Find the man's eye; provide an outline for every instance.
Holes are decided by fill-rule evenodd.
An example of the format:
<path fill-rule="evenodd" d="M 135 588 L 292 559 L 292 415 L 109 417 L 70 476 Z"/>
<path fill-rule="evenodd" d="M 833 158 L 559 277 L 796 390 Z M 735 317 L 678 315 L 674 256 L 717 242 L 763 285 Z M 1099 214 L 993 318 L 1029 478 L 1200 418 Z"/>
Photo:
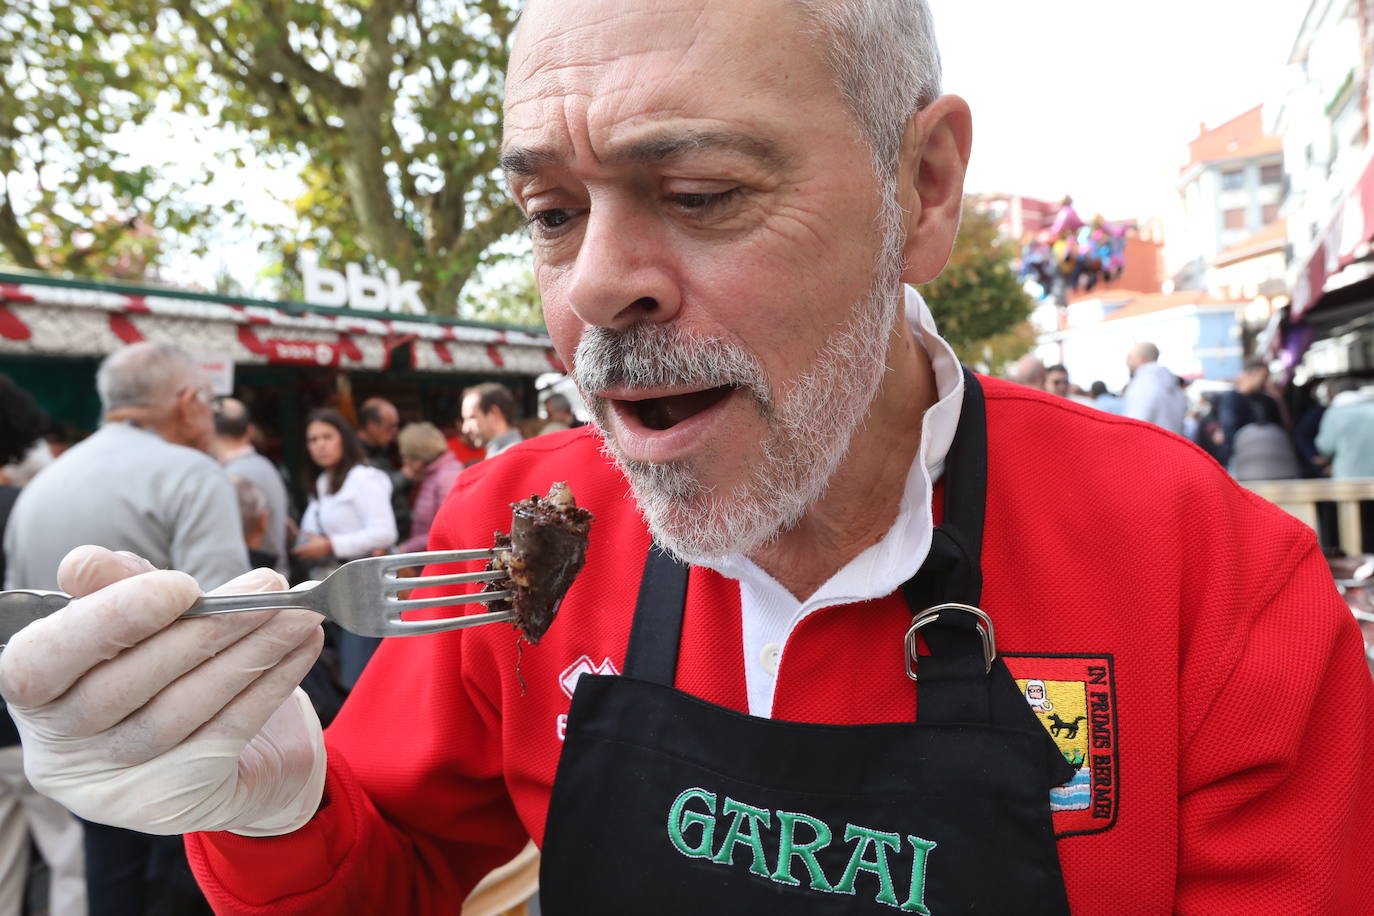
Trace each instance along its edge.
<path fill-rule="evenodd" d="M 710 193 L 680 193 L 669 195 L 674 203 L 683 209 L 695 211 L 710 211 L 724 204 L 738 195 L 742 192 L 742 188 L 733 188 L 724 192 Z"/>
<path fill-rule="evenodd" d="M 567 224 L 572 219 L 572 212 L 566 209 L 556 208 L 533 212 L 526 221 L 530 226 L 543 233 L 547 234 L 555 232 Z"/>

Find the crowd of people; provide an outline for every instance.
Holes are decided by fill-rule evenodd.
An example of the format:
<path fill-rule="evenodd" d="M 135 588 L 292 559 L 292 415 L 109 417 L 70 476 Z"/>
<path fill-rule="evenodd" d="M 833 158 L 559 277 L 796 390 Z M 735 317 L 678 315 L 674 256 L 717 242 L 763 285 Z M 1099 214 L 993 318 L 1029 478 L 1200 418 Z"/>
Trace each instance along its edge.
<path fill-rule="evenodd" d="M 1086 224 L 1074 208 L 1072 198 L 1065 196 L 1049 229 L 1024 235 L 1017 276 L 1036 299 L 1053 298 L 1057 301 L 1065 301 L 1068 295 L 1079 291 L 1090 292 L 1100 283 L 1108 283 L 1120 276 L 1125 267 L 1125 239 L 1131 227 L 1127 224 L 1109 223 L 1099 214 Z"/>
<path fill-rule="evenodd" d="M 425 550 L 437 511 L 463 468 L 532 435 L 580 424 L 565 396 L 552 394 L 545 401 L 546 417 L 523 421 L 511 390 L 496 381 L 477 385 L 464 394 L 462 428 L 449 437 L 427 420 L 402 424 L 396 406 L 383 398 L 369 398 L 356 410 L 356 425 L 336 406 L 310 412 L 303 433 L 310 462 L 299 488 L 305 504 L 294 506 L 286 469 L 257 450 L 261 437 L 246 403 L 233 397 L 216 398 L 196 362 L 180 349 L 143 342 L 116 351 L 102 363 L 95 379 L 104 415 L 99 430 L 73 446 L 66 430 L 55 430 L 31 395 L 0 374 L 0 525 L 5 531 L 0 573 L 7 588 L 57 589 L 61 558 L 80 544 L 103 544 L 192 575 L 208 590 L 256 568 L 274 569 L 295 583 L 323 578 L 352 558 Z M 7 715 L 0 731 L 0 916 L 23 913 L 26 895 L 46 900 L 55 915 L 210 912 L 185 862 L 181 841 L 79 821 L 56 803 L 32 791 L 23 774 L 18 735 Z M 326 648 L 303 684 L 323 723 L 332 720 L 378 643 L 332 627 Z M 31 844 L 38 849 L 49 880 L 41 890 L 28 881 Z"/>
<path fill-rule="evenodd" d="M 1132 376 L 1123 391 L 1114 394 L 1102 381 L 1094 381 L 1086 389 L 1071 382 L 1068 369 L 1061 365 L 1047 366 L 1035 355 L 1023 357 L 1006 373 L 1008 379 L 1112 413 L 1147 421 L 1194 441 L 1240 481 L 1326 477 L 1341 478 L 1374 478 L 1374 384 L 1354 378 L 1324 379 L 1300 386 L 1276 385 L 1265 362 L 1248 362 L 1229 390 L 1190 393 L 1190 383 L 1159 363 L 1159 349 L 1146 341 L 1131 347 L 1124 358 Z"/>

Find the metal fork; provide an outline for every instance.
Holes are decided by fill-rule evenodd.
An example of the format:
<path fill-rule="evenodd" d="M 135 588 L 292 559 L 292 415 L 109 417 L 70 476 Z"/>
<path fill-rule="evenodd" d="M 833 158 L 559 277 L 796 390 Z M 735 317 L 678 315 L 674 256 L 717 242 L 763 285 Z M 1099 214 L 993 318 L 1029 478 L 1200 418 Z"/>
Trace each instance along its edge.
<path fill-rule="evenodd" d="M 181 617 L 196 617 L 245 611 L 305 608 L 322 614 L 356 635 L 378 637 L 422 635 L 496 622 L 509 622 L 515 617 L 512 611 L 465 615 L 453 615 L 431 620 L 404 620 L 401 613 L 420 609 L 490 602 L 511 597 L 508 590 L 416 599 L 399 599 L 398 592 L 422 588 L 496 581 L 509 574 L 498 570 L 403 578 L 395 575 L 400 569 L 431 564 L 489 560 L 493 554 L 492 548 L 409 553 L 349 561 L 314 586 L 300 590 L 202 596 Z M 74 598 L 62 592 L 30 590 L 0 591 L 0 644 L 7 643 L 21 628 L 66 606 Z"/>

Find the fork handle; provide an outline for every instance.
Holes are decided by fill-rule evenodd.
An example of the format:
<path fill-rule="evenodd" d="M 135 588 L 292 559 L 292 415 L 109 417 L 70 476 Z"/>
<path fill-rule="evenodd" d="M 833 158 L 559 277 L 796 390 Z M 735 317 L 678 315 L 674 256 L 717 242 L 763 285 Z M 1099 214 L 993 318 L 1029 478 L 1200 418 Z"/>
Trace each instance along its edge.
<path fill-rule="evenodd" d="M 278 610 L 294 608 L 317 610 L 312 593 L 313 589 L 296 591 L 279 591 L 201 596 L 181 617 L 197 617 L 256 610 Z"/>

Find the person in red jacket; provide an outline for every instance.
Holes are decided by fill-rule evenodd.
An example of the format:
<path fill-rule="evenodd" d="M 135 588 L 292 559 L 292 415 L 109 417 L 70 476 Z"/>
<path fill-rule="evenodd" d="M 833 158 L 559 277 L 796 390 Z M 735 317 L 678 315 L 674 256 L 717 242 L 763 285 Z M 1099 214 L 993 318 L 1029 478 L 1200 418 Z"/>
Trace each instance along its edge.
<path fill-rule="evenodd" d="M 595 515 L 586 565 L 538 646 L 502 625 L 386 642 L 326 734 L 292 688 L 318 650 L 318 620 L 304 612 L 175 621 L 198 593 L 187 578 L 89 547 L 64 562 L 63 585 L 84 597 L 17 636 L 0 656 L 0 685 L 17 719 L 32 781 L 82 816 L 188 836 L 189 858 L 219 913 L 446 913 L 530 837 L 542 848 L 541 909 L 564 913 L 1359 913 L 1374 911 L 1374 877 L 1360 859 L 1374 837 L 1371 690 L 1358 634 L 1308 529 L 1239 487 L 1193 446 L 1162 430 L 963 371 L 913 288 L 941 272 L 956 233 L 972 127 L 966 104 L 941 93 L 928 11 L 919 0 L 626 3 L 619 0 L 532 0 L 523 17 L 508 73 L 502 163 L 530 224 L 548 329 L 593 412 L 597 427 L 538 437 L 463 473 L 435 522 L 431 547 L 480 547 L 509 520 L 509 502 L 564 480 Z M 242 591 L 281 587 L 266 573 L 233 584 Z"/>

